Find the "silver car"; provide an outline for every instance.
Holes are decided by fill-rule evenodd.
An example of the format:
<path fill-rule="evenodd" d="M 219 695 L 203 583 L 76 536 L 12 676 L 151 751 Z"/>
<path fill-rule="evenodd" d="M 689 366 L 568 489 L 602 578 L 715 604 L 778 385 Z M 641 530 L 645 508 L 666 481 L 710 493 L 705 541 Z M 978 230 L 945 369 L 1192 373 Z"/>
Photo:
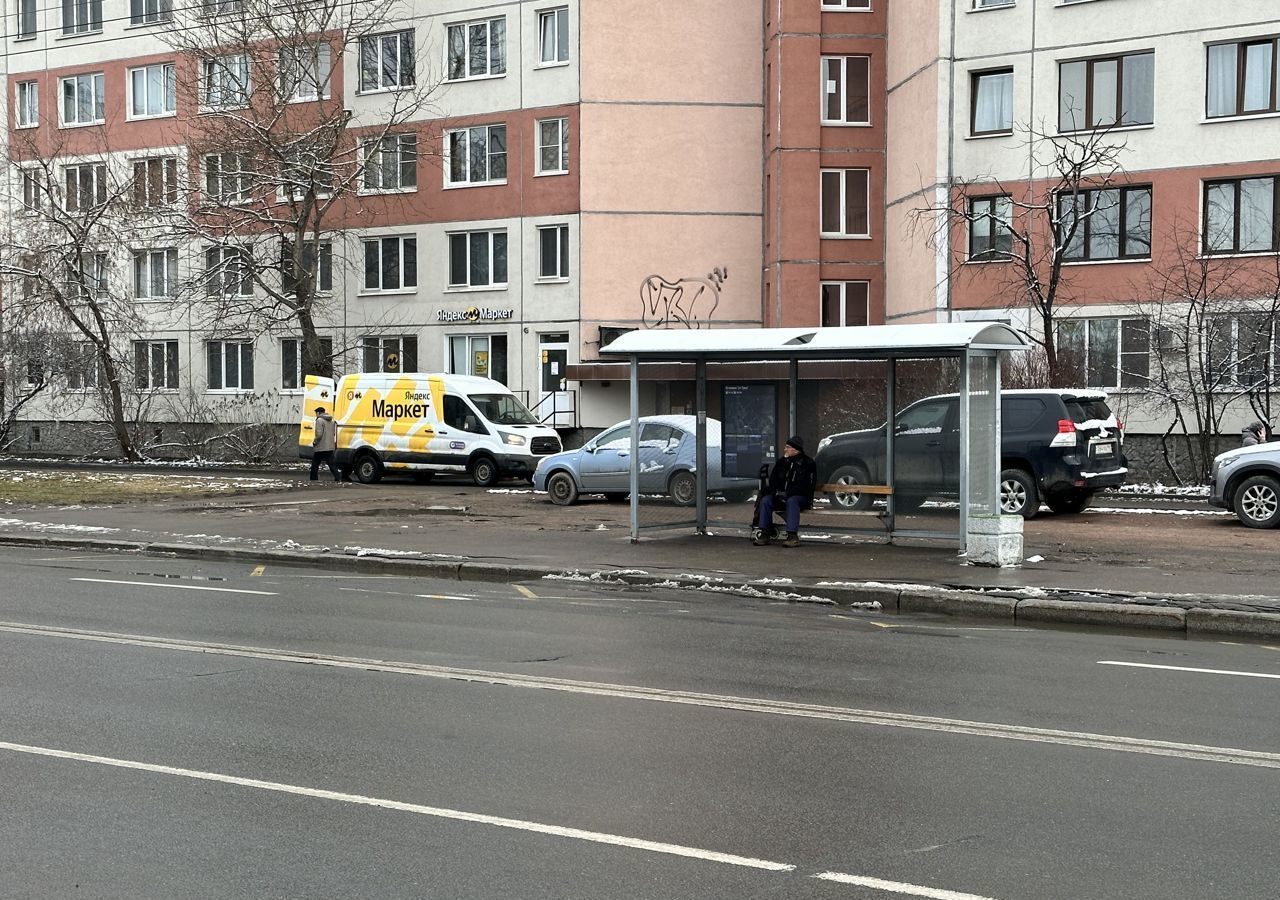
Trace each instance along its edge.
<path fill-rule="evenodd" d="M 630 488 L 631 424 L 629 420 L 609 428 L 580 448 L 559 453 L 541 459 L 534 474 L 534 490 L 546 491 L 552 502 L 561 505 L 572 505 L 581 494 L 600 493 L 610 500 L 619 501 L 627 498 Z M 677 505 L 692 506 L 697 498 L 695 474 L 696 418 L 688 414 L 640 417 L 639 464 L 640 490 L 647 494 L 668 494 Z M 708 490 L 720 493 L 732 503 L 749 500 L 759 482 L 753 477 L 741 478 L 725 477 L 721 474 L 721 422 L 709 417 L 706 421 L 707 436 Z"/>
<path fill-rule="evenodd" d="M 1280 525 L 1280 442 L 1270 442 L 1226 451 L 1215 458 L 1210 475 L 1212 487 L 1209 504 L 1234 511 L 1243 524 L 1256 528 L 1271 528 Z"/>

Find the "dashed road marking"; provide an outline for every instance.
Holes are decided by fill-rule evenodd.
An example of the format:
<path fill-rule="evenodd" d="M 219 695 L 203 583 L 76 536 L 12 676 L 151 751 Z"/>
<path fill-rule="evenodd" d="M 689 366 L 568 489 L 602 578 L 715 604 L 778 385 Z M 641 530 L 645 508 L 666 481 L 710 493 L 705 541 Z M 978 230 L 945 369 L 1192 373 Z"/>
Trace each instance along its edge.
<path fill-rule="evenodd" d="M 251 571 L 250 576 L 261 576 L 265 570 L 266 566 L 264 565 L 258 565 Z"/>
<path fill-rule="evenodd" d="M 845 884 L 871 888 L 876 890 L 908 896 L 927 898 L 931 900 L 992 900 L 994 899 L 971 894 L 933 888 L 913 884 L 889 881 L 873 877 L 852 875 L 838 872 L 825 872 L 811 876 L 815 878 Z"/>
<path fill-rule="evenodd" d="M 1102 665 L 1183 672 L 1189 673 L 1221 675 L 1280 680 L 1280 674 L 1188 667 L 1119 661 L 1104 660 L 1097 663 Z"/>

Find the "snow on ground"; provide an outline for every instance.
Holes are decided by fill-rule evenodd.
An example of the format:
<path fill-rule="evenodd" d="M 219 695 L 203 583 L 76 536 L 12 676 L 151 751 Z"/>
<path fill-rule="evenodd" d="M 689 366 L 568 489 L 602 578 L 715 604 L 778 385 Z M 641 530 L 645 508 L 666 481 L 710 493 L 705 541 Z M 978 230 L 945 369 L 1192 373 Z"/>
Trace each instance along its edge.
<path fill-rule="evenodd" d="M 1208 498 L 1210 491 L 1210 485 L 1166 485 L 1158 481 L 1153 483 L 1137 483 L 1129 484 L 1107 490 L 1124 495 L 1149 496 L 1157 495 L 1166 496 Z"/>
<path fill-rule="evenodd" d="M 30 522 L 20 519 L 0 518 L 0 528 L 9 527 L 18 528 L 23 530 L 44 533 L 102 534 L 118 533 L 119 529 L 106 527 L 52 523 Z"/>

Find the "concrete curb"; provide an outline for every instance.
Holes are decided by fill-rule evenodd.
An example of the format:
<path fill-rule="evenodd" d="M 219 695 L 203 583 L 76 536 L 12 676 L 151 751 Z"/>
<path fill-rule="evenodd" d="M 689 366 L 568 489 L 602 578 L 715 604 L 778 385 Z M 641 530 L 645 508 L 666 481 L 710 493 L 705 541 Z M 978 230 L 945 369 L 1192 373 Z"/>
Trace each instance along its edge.
<path fill-rule="evenodd" d="M 664 576 L 619 569 L 571 569 L 515 564 L 476 562 L 464 559 L 442 559 L 308 552 L 46 535 L 0 535 L 0 545 L 84 551 L 153 554 L 174 557 L 322 567 L 369 574 L 388 574 L 495 583 L 558 579 L 638 586 L 672 585 L 685 589 L 710 589 L 726 595 L 812 598 L 850 607 L 877 605 L 881 611 L 893 614 L 927 613 L 1040 625 L 1077 625 L 1129 630 L 1136 629 L 1190 637 L 1280 638 L 1280 612 L 1240 609 L 1240 597 L 1200 598 L 1201 603 L 1218 601 L 1230 608 L 1180 607 L 1161 597 L 1138 597 L 1125 601 L 1103 602 L 1093 599 L 1026 598 L 995 592 L 937 588 L 931 585 L 810 585 L 701 578 L 692 575 Z"/>

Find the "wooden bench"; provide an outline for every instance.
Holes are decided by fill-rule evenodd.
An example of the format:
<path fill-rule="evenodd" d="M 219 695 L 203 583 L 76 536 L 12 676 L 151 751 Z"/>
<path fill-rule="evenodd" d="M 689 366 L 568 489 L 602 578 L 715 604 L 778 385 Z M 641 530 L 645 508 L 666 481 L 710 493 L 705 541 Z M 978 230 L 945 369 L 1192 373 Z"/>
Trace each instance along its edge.
<path fill-rule="evenodd" d="M 843 484 L 832 483 L 817 485 L 816 493 L 836 494 L 845 493 L 853 493 L 875 495 L 888 497 L 894 493 L 894 487 L 884 485 Z M 809 510 L 810 513 L 815 513 L 819 515 L 848 515 L 871 516 L 883 518 L 886 514 L 886 510 L 852 510 L 831 508 L 824 510 Z"/>

